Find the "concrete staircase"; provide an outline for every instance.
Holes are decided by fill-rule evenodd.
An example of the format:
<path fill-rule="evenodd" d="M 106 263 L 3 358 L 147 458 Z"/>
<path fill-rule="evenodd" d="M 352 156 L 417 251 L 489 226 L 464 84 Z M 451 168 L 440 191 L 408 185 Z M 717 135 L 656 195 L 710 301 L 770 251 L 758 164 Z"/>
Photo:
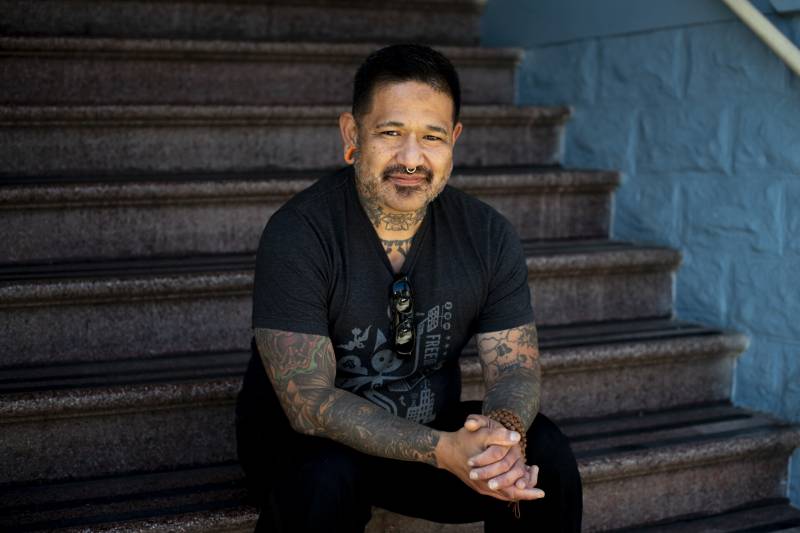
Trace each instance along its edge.
<path fill-rule="evenodd" d="M 354 66 L 379 42 L 420 40 L 439 46 L 458 66 L 465 88 L 464 132 L 456 152 L 457 169 L 450 183 L 487 201 L 510 219 L 524 238 L 545 374 L 542 408 L 571 436 L 585 483 L 586 530 L 733 531 L 750 526 L 772 532 L 800 525 L 800 513 L 784 501 L 788 454 L 800 443 L 800 429 L 729 405 L 733 363 L 748 343 L 742 335 L 674 319 L 672 305 L 678 251 L 610 240 L 612 195 L 619 181 L 615 172 L 560 168 L 561 137 L 570 109 L 513 106 L 517 51 L 476 48 L 482 0 L 386 1 L 348 0 L 198 1 L 0 0 L 0 227 L 4 238 L 0 253 L 0 531 L 250 531 L 257 512 L 245 504 L 241 471 L 234 458 L 233 405 L 249 354 L 250 303 L 255 249 L 265 222 L 280 204 L 341 161 L 335 116 L 347 105 Z M 368 531 L 482 531 L 481 525 L 442 525 L 405 518 L 377 509 Z M 474 347 L 463 357 L 464 398 L 481 398 L 482 386 Z"/>

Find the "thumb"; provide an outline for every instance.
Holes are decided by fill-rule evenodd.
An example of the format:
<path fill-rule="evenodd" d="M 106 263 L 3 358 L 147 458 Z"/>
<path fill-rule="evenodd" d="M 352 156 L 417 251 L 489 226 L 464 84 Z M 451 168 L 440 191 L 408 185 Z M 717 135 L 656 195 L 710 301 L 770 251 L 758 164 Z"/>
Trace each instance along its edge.
<path fill-rule="evenodd" d="M 482 424 L 480 420 L 473 418 L 469 418 L 464 422 L 464 427 L 468 430 L 472 432 L 476 431 L 480 429 L 486 425 Z"/>
<path fill-rule="evenodd" d="M 505 428 L 496 428 L 488 435 L 485 444 L 486 446 L 493 445 L 507 446 L 509 447 L 519 443 L 521 437 L 518 432 L 509 430 Z"/>

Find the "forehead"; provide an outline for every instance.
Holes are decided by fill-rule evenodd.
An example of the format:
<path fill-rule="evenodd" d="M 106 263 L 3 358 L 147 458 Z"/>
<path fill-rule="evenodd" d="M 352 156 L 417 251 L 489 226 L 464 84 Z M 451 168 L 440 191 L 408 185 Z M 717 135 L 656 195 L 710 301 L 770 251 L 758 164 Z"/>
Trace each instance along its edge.
<path fill-rule="evenodd" d="M 370 109 L 365 116 L 366 121 L 376 123 L 388 120 L 401 122 L 412 121 L 435 121 L 452 128 L 454 105 L 452 99 L 448 93 L 437 89 L 426 83 L 415 81 L 387 83 L 379 85 L 373 90 Z"/>

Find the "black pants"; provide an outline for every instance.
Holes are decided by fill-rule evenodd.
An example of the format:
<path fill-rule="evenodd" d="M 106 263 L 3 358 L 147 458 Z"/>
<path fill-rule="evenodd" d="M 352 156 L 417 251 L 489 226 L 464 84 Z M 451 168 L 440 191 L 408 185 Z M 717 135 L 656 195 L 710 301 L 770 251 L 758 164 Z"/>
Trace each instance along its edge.
<path fill-rule="evenodd" d="M 540 466 L 538 487 L 545 491 L 546 496 L 538 500 L 520 502 L 520 519 L 515 518 L 508 503 L 476 492 L 451 473 L 423 463 L 391 460 L 364 454 L 329 439 L 302 435 L 290 430 L 284 415 L 270 420 L 240 410 L 237 416 L 237 435 L 239 459 L 246 473 L 251 496 L 261 511 L 256 532 L 362 532 L 370 519 L 372 505 L 405 515 L 443 523 L 464 523 L 484 521 L 484 532 L 580 532 L 582 508 L 581 483 L 575 460 L 566 438 L 555 425 L 543 415 L 538 415 L 528 432 L 526 455 L 529 463 Z M 454 431 L 461 427 L 468 413 L 481 413 L 481 402 L 461 402 L 459 408 L 427 425 L 441 430 Z"/>

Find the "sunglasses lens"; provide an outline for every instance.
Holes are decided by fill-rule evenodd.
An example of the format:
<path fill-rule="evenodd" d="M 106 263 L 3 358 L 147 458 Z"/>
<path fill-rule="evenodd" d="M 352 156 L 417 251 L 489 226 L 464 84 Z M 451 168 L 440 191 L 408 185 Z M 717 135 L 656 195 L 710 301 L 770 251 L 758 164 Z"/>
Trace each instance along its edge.
<path fill-rule="evenodd" d="M 409 327 L 405 326 L 401 326 L 397 331 L 395 338 L 396 343 L 400 344 L 404 344 L 409 343 L 413 340 L 413 330 Z"/>
<path fill-rule="evenodd" d="M 413 303 L 410 283 L 405 276 L 393 282 L 392 289 L 391 300 L 392 324 L 394 332 L 394 337 L 395 351 L 399 356 L 406 357 L 411 354 L 414 346 L 414 330 L 412 322 L 413 314 Z"/>

